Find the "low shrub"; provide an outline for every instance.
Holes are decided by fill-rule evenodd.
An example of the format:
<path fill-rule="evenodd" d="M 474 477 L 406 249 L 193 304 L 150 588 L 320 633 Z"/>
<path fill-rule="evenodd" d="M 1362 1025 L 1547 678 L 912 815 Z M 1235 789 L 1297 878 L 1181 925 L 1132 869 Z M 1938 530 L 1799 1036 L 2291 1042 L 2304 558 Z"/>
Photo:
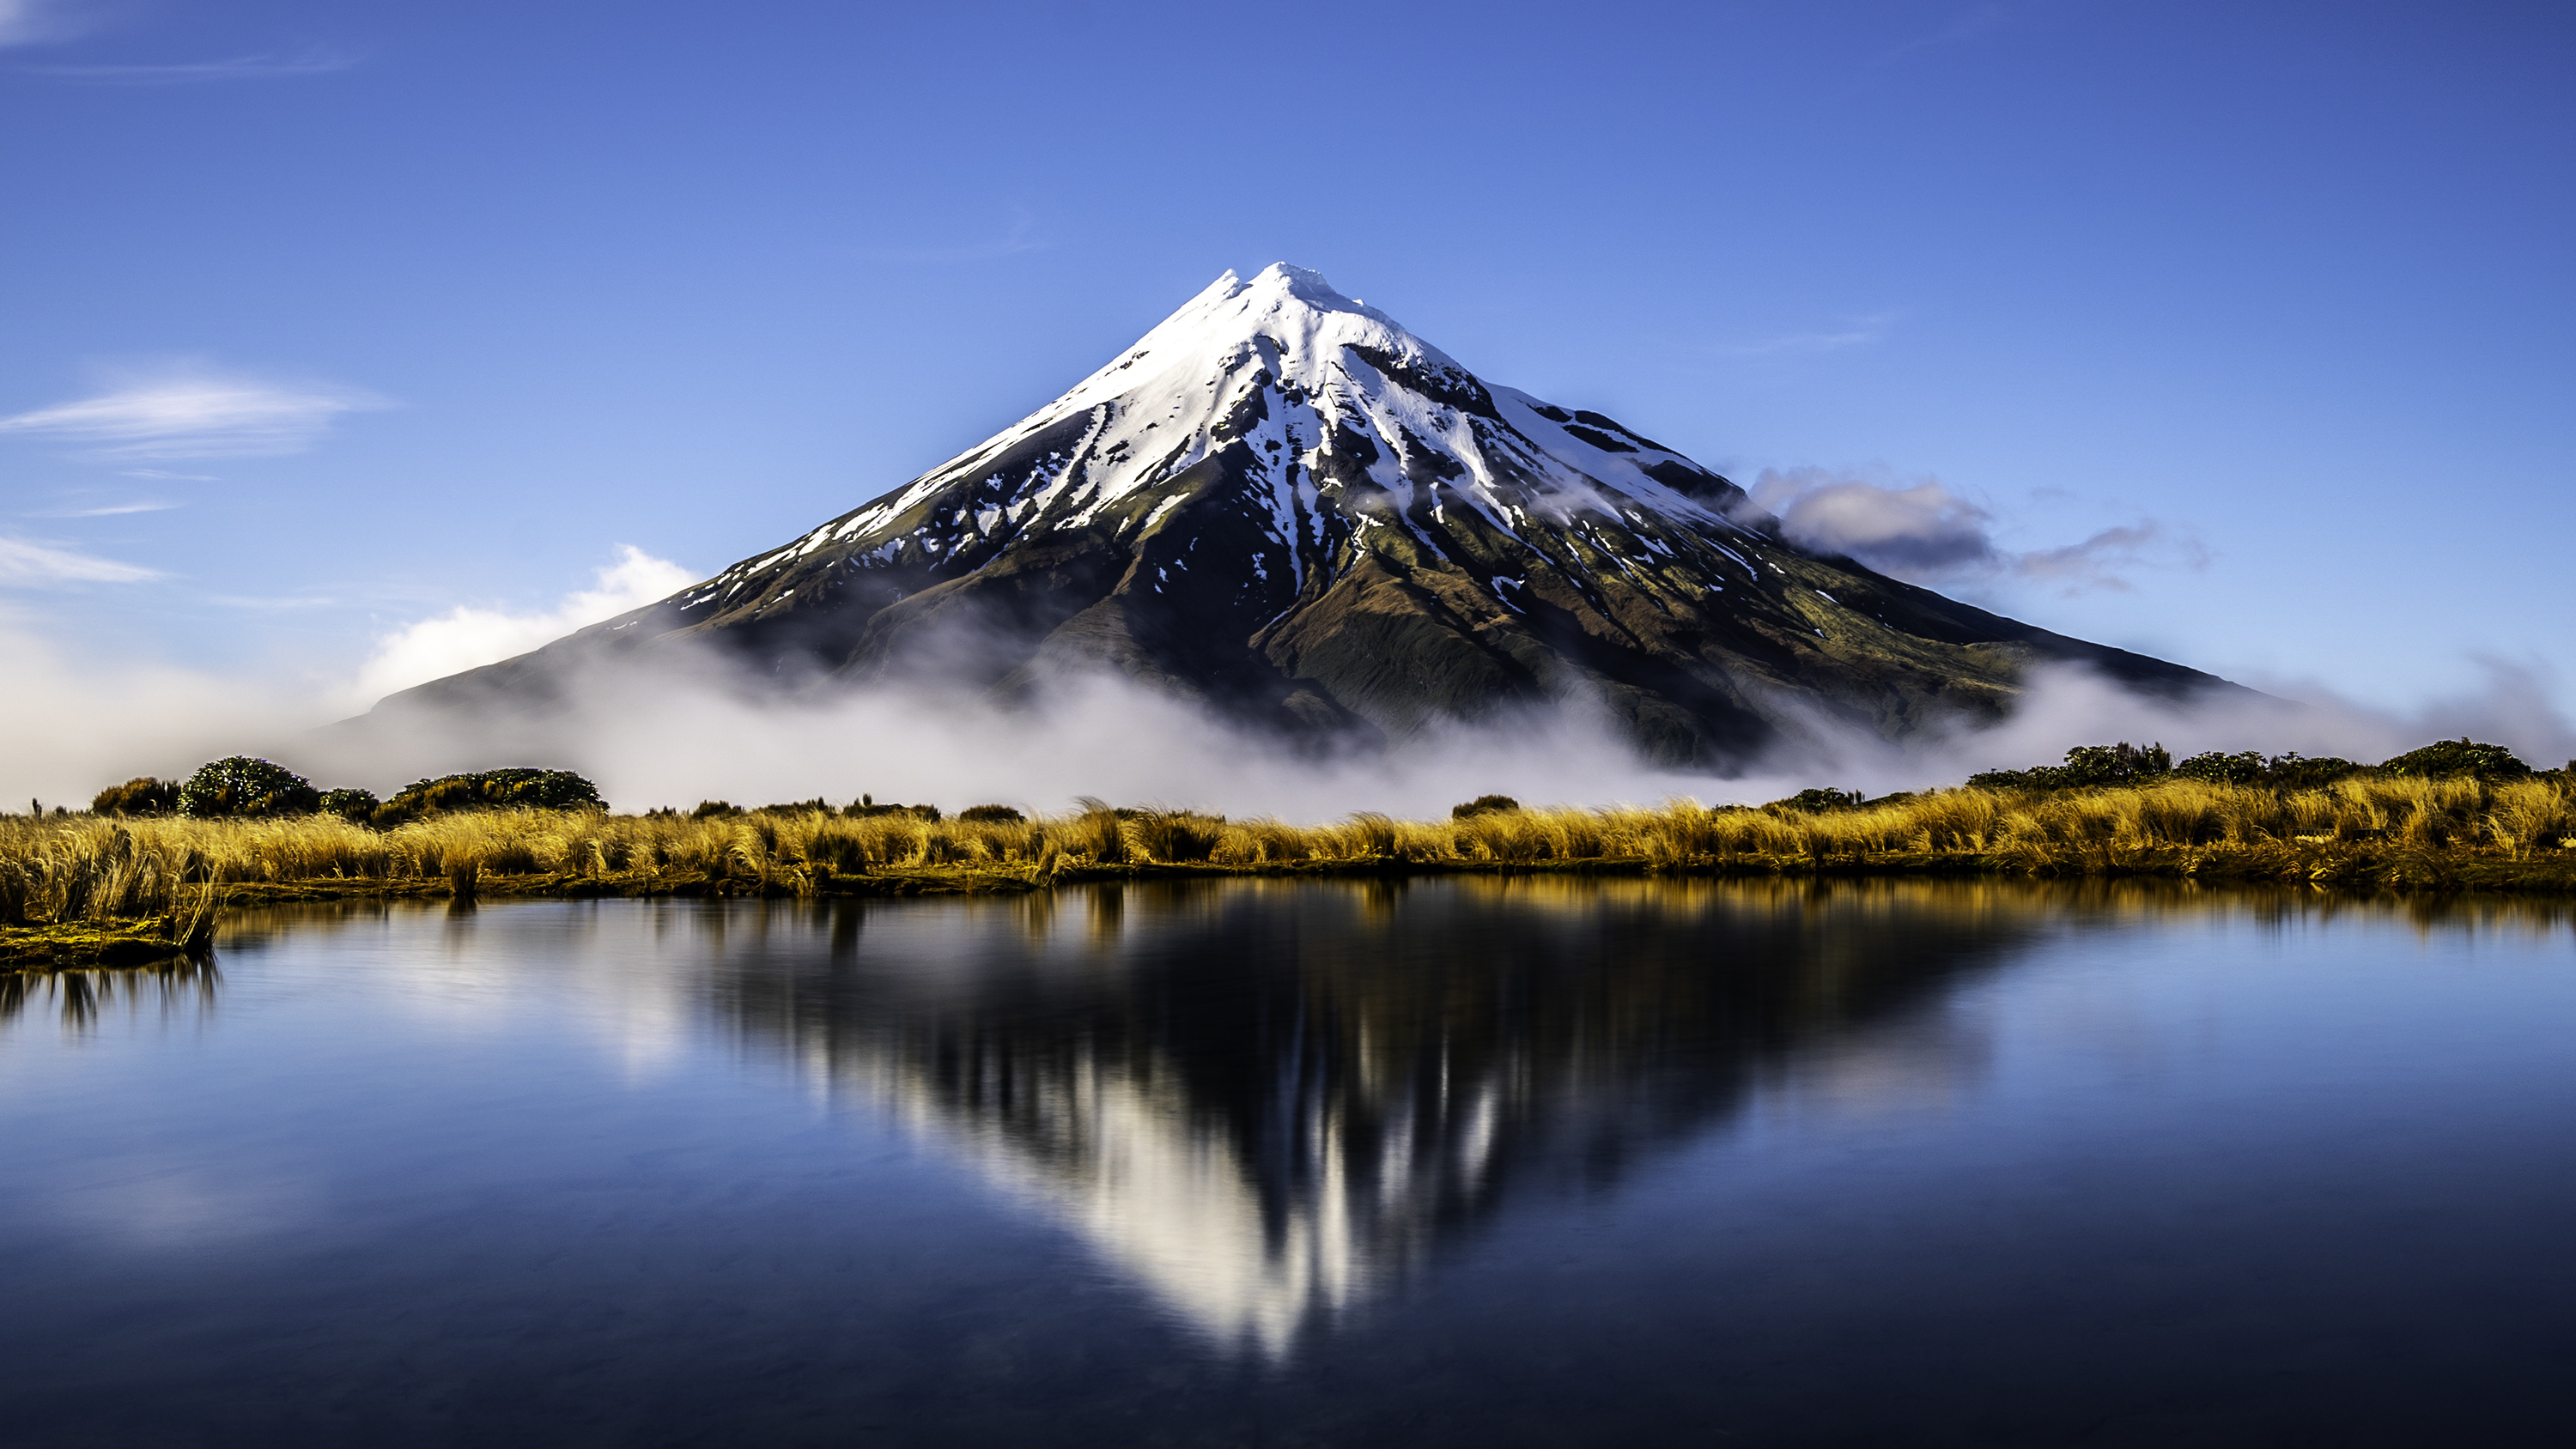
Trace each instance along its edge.
<path fill-rule="evenodd" d="M 1514 797 L 1498 794 L 1488 794 L 1452 808 L 1451 815 L 1452 820 L 1464 820 L 1487 814 L 1516 811 L 1522 807 Z"/>
<path fill-rule="evenodd" d="M 2078 747 L 2068 751 L 2064 765 L 1984 772 L 1968 777 L 1969 789 L 2060 791 L 2141 785 L 2159 779 L 2176 777 L 2213 785 L 2262 786 L 2284 790 L 2316 790 L 2371 771 L 2369 767 L 2338 757 L 2305 757 L 2293 752 L 2267 757 L 2258 751 L 2204 752 L 2174 764 L 2161 745 L 2139 747 L 2123 742 L 2115 745 Z M 2518 778 L 2509 774 L 2481 778 Z"/>
<path fill-rule="evenodd" d="M 1983 772 L 1969 777 L 1969 788 L 2058 790 L 2102 787 L 2165 774 L 2173 770 L 2170 754 L 2160 743 L 2140 748 L 2124 741 L 2111 745 L 2080 746 L 2067 750 L 2063 765 Z"/>
<path fill-rule="evenodd" d="M 336 815 L 356 823 L 368 823 L 380 807 L 380 803 L 371 791 L 360 788 L 337 788 L 322 792 L 317 805 L 318 812 Z"/>
<path fill-rule="evenodd" d="M 2273 757 L 2268 763 L 2263 783 L 2282 790 L 2317 790 L 2365 773 L 2368 768 L 2355 762 L 2337 757 L 2306 757 L 2293 752 Z"/>
<path fill-rule="evenodd" d="M 196 818 L 253 817 L 312 813 L 319 803 L 320 794 L 306 779 L 264 759 L 236 756 L 205 764 L 178 789 L 179 813 Z"/>
<path fill-rule="evenodd" d="M 1024 813 L 1014 807 L 1001 804 L 982 804 L 968 807 L 958 814 L 957 819 L 963 822 L 976 823 L 1023 823 L 1026 819 Z"/>
<path fill-rule="evenodd" d="M 371 819 L 382 829 L 439 814 L 481 809 L 606 810 L 595 784 L 570 771 L 513 767 L 481 772 L 469 772 L 416 781 L 376 808 Z"/>
<path fill-rule="evenodd" d="M 2472 741 L 2465 736 L 2455 741 L 2438 741 L 2383 762 L 2380 768 L 2394 775 L 2438 779 L 2468 777 L 2490 782 L 2523 779 L 2533 774 L 2532 768 L 2503 746 Z"/>
<path fill-rule="evenodd" d="M 94 796 L 90 809 L 94 814 L 116 816 L 149 816 L 175 813 L 179 808 L 181 782 L 150 777 L 137 777 L 121 785 L 111 786 Z"/>
<path fill-rule="evenodd" d="M 2266 779 L 2269 763 L 2260 751 L 2247 751 L 2236 754 L 2208 752 L 2188 758 L 2175 767 L 2175 773 L 2188 778 L 2215 784 L 2250 785 L 2262 783 Z"/>

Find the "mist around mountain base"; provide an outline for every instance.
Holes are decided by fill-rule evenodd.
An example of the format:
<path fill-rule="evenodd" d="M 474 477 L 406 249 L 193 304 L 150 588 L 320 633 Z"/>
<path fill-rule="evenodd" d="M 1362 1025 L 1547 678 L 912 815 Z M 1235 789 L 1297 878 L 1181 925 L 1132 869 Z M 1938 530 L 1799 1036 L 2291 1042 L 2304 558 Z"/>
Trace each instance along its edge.
<path fill-rule="evenodd" d="M 370 716 L 363 730 L 327 726 L 346 694 L 171 668 L 76 662 L 18 632 L 0 627 L 0 663 L 14 680 L 14 706 L 0 721 L 1 799 L 80 805 L 101 788 L 137 775 L 183 776 L 205 760 L 245 752 L 273 759 L 318 782 L 391 792 L 410 780 L 455 771 L 527 764 L 574 769 L 596 781 L 617 810 L 861 796 L 962 806 L 991 802 L 1058 811 L 1080 796 L 1308 821 L 1368 810 L 1421 818 L 1492 791 L 1533 803 L 1761 802 L 1821 784 L 1874 794 L 1955 784 L 1977 771 L 2055 761 L 2074 743 L 2158 740 L 2178 754 L 2253 749 L 2378 760 L 2439 737 L 2473 734 L 2545 763 L 2576 757 L 2576 732 L 2534 672 L 2488 660 L 2484 687 L 2409 710 L 2374 709 L 2291 684 L 2197 702 L 2141 697 L 2076 665 L 2034 668 L 2020 702 L 2000 724 L 1961 719 L 1898 741 L 1812 715 L 1790 737 L 1730 775 L 1650 765 L 1600 700 L 1572 696 L 1471 720 L 1445 719 L 1399 740 L 1286 740 L 1105 670 L 1061 673 L 1007 706 L 952 680 L 779 692 L 715 650 L 668 652 L 649 676 L 600 667 L 545 702 Z"/>

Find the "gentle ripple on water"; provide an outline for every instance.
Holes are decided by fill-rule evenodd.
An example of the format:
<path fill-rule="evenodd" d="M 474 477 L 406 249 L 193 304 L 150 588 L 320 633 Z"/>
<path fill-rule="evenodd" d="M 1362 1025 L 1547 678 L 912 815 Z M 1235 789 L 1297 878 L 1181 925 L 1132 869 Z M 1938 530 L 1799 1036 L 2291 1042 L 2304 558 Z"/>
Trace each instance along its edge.
<path fill-rule="evenodd" d="M 2576 927 L 2565 904 L 1965 882 L 1588 881 L 1531 877 L 1364 883 L 1246 881 L 899 903 L 634 902 L 304 906 L 242 917 L 211 967 L 0 980 L 0 1275 L 13 1351 L 0 1364 L 0 1416 L 15 1443 L 614 1443 L 2049 1444 L 2551 1442 L 2576 1322 L 2576 1167 L 2563 1147 L 2576 1093 Z"/>

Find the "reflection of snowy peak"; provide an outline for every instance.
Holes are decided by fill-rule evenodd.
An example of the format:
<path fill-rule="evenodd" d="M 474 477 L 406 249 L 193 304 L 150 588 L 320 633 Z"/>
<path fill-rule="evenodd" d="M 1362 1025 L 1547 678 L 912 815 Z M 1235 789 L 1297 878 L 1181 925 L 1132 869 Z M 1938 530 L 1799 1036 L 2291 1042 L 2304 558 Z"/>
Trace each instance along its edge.
<path fill-rule="evenodd" d="M 1760 518 L 1735 519 L 1744 495 L 1730 482 L 1598 413 L 1567 411 L 1479 378 L 1378 311 L 1337 294 L 1318 274 L 1279 264 L 1246 281 L 1228 273 L 1094 375 L 1020 423 L 897 490 L 677 596 L 523 658 L 422 687 L 417 703 L 559 686 L 555 665 L 679 636 L 726 642 L 773 671 L 862 681 L 932 668 L 1013 694 L 1055 667 L 1103 667 L 1289 729 L 1408 732 L 1434 719 L 1577 693 L 1601 698 L 1657 758 L 1718 764 L 1764 742 L 1784 720 L 1818 710 L 1894 734 L 1939 709 L 1999 710 L 2033 658 L 2081 658 L 2129 680 L 2174 689 L 2211 681 L 2188 670 L 2034 630 L 1786 543 Z"/>

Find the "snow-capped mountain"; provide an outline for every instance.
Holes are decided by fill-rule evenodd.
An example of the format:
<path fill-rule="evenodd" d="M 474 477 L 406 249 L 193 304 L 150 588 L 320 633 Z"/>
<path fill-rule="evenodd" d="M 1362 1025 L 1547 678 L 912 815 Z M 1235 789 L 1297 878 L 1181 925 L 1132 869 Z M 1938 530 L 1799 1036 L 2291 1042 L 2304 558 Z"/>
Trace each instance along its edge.
<path fill-rule="evenodd" d="M 2220 682 L 2182 667 L 2054 635 L 1791 545 L 1725 479 L 1600 413 L 1567 410 L 1480 378 L 1376 309 L 1340 295 L 1318 274 L 1281 264 L 1245 281 L 1228 272 L 1099 371 L 1024 420 L 901 487 L 668 599 L 515 659 L 406 691 L 387 706 L 452 705 L 561 688 L 567 665 L 610 658 L 645 664 L 669 640 L 715 643 L 800 687 L 937 673 L 1013 698 L 1055 669 L 1102 668 L 1288 731 L 1402 736 L 1436 720 L 1581 693 L 1603 700 L 1651 757 L 1719 767 L 1764 744 L 1791 720 L 1823 714 L 1895 735 L 1940 713 L 1999 713 L 2034 660 L 2074 659 L 2164 693 Z"/>

